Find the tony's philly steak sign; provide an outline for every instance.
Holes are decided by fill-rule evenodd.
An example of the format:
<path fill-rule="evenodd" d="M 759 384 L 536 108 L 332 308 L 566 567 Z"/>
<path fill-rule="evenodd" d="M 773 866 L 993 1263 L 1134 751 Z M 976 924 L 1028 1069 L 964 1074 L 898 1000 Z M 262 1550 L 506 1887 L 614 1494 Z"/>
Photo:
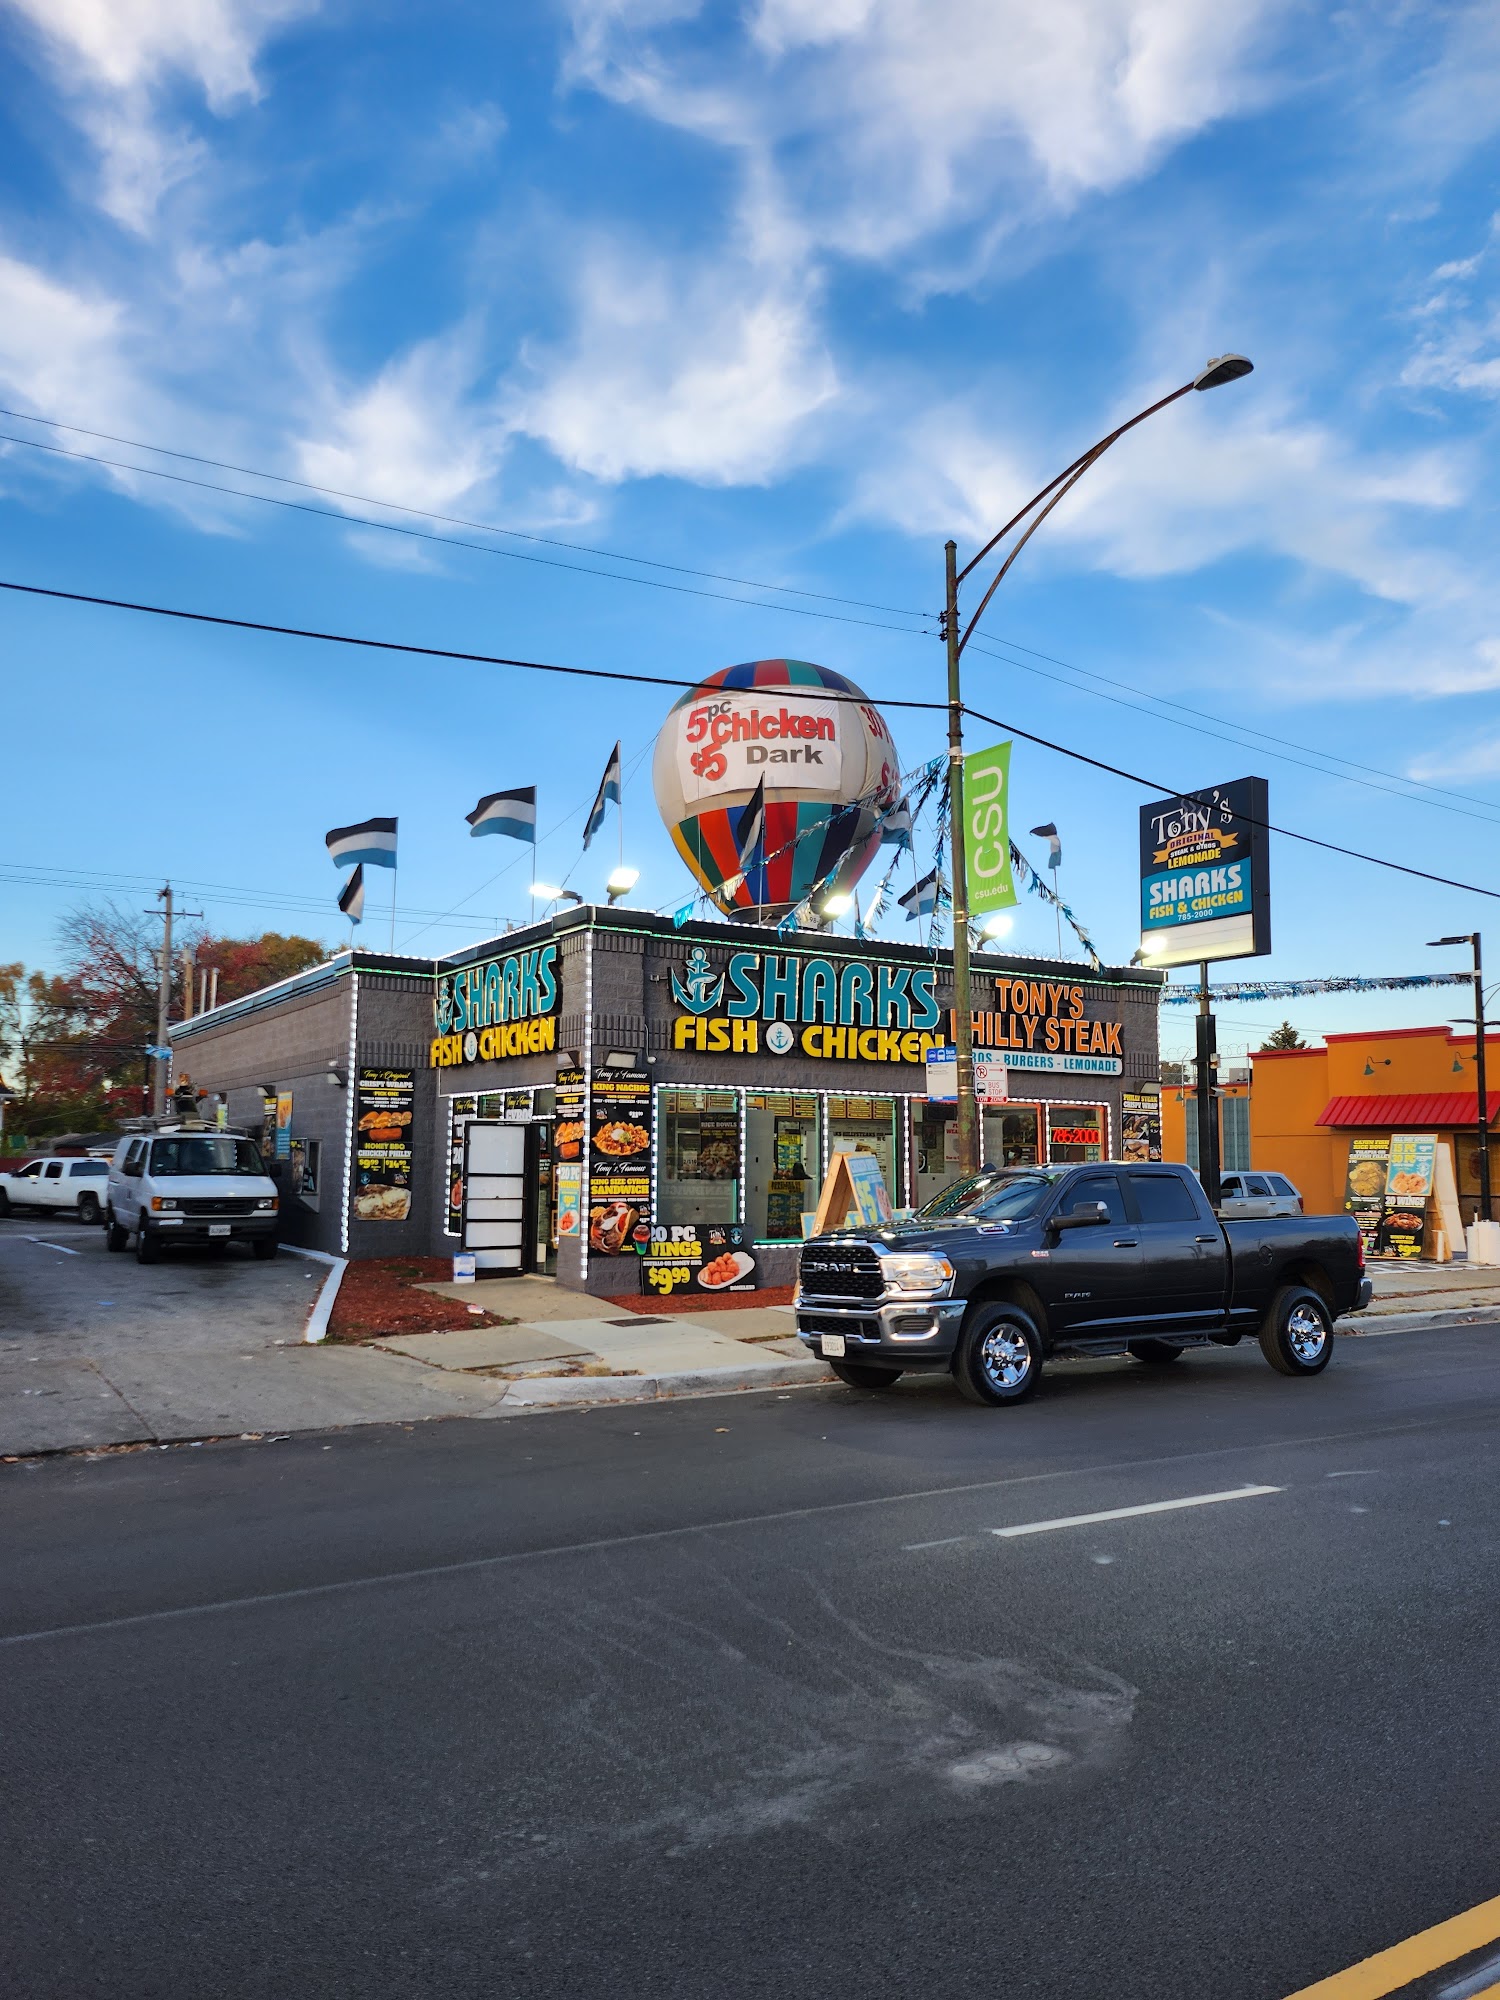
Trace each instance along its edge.
<path fill-rule="evenodd" d="M 788 1055 L 794 1051 L 818 1059 L 924 1064 L 928 1050 L 943 1045 L 934 968 L 848 962 L 772 952 L 738 951 L 719 969 L 701 946 L 689 952 L 682 974 L 672 973 L 672 993 L 680 1011 L 673 1025 L 673 1050 L 713 1053 Z"/>

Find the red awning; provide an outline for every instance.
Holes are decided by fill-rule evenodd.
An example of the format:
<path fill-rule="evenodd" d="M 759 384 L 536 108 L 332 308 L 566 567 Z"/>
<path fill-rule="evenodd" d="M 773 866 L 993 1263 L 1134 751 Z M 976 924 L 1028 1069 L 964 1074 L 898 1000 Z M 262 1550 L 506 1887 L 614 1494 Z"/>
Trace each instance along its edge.
<path fill-rule="evenodd" d="M 1315 1122 L 1322 1127 L 1416 1131 L 1476 1126 L 1479 1115 L 1476 1093 L 1448 1092 L 1399 1094 L 1343 1095 L 1331 1098 Z M 1500 1103 L 1490 1098 L 1492 1122 Z"/>

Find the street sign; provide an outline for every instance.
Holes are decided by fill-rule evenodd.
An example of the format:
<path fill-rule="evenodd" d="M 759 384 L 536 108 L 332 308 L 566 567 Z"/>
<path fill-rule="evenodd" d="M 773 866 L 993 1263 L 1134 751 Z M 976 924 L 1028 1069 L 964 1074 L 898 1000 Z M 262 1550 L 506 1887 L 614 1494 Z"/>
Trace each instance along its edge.
<path fill-rule="evenodd" d="M 1008 828 L 1009 768 L 1012 745 L 1009 741 L 966 755 L 963 761 L 963 814 L 969 915 L 978 920 L 1014 905 L 1018 900 L 1013 879 Z"/>

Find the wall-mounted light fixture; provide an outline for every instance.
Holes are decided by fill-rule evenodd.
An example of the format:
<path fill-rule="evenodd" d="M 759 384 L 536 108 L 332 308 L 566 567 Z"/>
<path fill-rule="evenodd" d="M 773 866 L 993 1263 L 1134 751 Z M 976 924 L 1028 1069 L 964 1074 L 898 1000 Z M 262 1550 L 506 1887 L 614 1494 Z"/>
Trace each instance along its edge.
<path fill-rule="evenodd" d="M 344 1069 L 340 1067 L 336 1060 L 330 1060 L 326 1073 L 329 1084 L 334 1087 L 342 1088 L 347 1086 L 347 1075 Z"/>
<path fill-rule="evenodd" d="M 602 1066 L 609 1070 L 632 1070 L 641 1067 L 639 1052 L 634 1051 L 610 1050 L 606 1053 Z"/>

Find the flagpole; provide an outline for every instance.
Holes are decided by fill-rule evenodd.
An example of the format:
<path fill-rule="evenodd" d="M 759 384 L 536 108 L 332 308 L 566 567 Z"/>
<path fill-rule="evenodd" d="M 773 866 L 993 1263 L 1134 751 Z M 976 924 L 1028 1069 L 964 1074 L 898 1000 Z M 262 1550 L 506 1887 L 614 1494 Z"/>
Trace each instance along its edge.
<path fill-rule="evenodd" d="M 392 897 L 390 935 L 390 949 L 394 955 L 394 937 L 396 917 L 396 896 L 397 870 L 393 865 L 392 872 Z"/>

